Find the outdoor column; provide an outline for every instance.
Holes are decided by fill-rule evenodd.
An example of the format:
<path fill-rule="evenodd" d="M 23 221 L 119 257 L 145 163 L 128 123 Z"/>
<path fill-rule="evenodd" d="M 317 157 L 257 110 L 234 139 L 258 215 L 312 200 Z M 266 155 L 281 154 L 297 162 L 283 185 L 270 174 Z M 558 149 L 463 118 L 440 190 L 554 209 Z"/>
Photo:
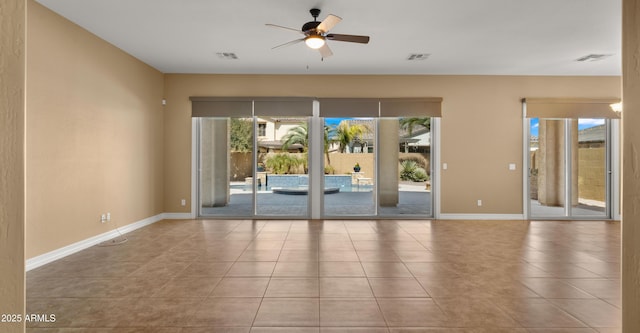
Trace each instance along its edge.
<path fill-rule="evenodd" d="M 377 141 L 378 147 L 377 151 L 378 175 L 379 202 L 380 206 L 389 207 L 395 207 L 399 201 L 399 191 L 398 187 L 399 171 L 399 121 L 395 118 L 380 118 L 378 126 L 378 135 L 379 137 Z"/>
<path fill-rule="evenodd" d="M 538 200 L 542 205 L 549 206 L 565 206 L 566 199 L 565 194 L 566 183 L 565 182 L 566 173 L 565 152 L 566 148 L 565 133 L 565 125 L 564 120 L 547 120 L 541 119 L 539 122 L 539 149 L 536 155 L 536 164 L 538 167 Z M 571 204 L 575 206 L 578 202 L 578 125 L 577 121 L 571 121 L 571 144 L 573 148 L 570 153 L 572 164 L 571 181 L 572 195 Z"/>
<path fill-rule="evenodd" d="M 0 7 L 0 60 L 0 159 L 2 166 L 0 176 L 0 314 L 10 314 L 23 315 L 25 311 L 25 253 L 24 249 L 25 237 L 24 231 L 25 215 L 24 201 L 25 187 L 24 142 L 25 132 L 24 128 L 25 110 L 25 23 L 26 5 L 24 0 L 1 0 Z M 14 322 L 0 322 L 0 331 L 9 333 L 24 332 L 24 320 Z"/>
<path fill-rule="evenodd" d="M 623 107 L 622 115 L 623 135 L 623 151 L 622 240 L 622 324 L 624 333 L 631 333 L 640 332 L 640 268 L 640 172 L 638 168 L 640 157 L 638 153 L 640 145 L 640 95 L 640 71 L 638 67 L 638 59 L 640 59 L 640 0 L 623 0 L 622 11 L 623 25 L 622 47 Z"/>
<path fill-rule="evenodd" d="M 228 119 L 203 119 L 201 123 L 201 147 L 210 147 L 211 150 L 201 151 L 201 176 L 200 181 L 202 206 L 209 207 L 217 207 L 226 206 L 229 201 L 229 144 Z"/>

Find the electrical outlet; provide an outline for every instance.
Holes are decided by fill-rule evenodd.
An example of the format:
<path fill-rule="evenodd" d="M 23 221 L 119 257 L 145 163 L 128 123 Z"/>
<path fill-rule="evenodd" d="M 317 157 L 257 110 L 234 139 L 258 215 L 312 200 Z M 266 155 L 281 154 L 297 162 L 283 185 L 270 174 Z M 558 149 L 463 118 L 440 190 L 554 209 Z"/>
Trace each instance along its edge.
<path fill-rule="evenodd" d="M 181 199 L 181 206 L 186 206 L 186 199 Z"/>
<path fill-rule="evenodd" d="M 108 223 L 109 222 L 111 221 L 111 215 L 109 211 L 106 215 L 106 219 Z"/>
<path fill-rule="evenodd" d="M 482 200 L 477 200 L 477 206 L 482 206 Z"/>
<path fill-rule="evenodd" d="M 107 216 L 106 214 L 102 214 L 100 219 L 101 223 L 106 223 L 107 221 Z"/>

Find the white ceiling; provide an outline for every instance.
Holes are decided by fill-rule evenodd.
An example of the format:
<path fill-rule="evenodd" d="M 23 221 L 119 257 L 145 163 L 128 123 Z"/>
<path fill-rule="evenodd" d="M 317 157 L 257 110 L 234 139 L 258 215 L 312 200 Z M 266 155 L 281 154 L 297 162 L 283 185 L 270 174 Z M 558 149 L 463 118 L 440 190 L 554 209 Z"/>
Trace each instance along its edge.
<path fill-rule="evenodd" d="M 542 75 L 621 75 L 621 0 L 305 0 L 36 0 L 42 4 L 164 73 L 302 74 L 431 74 Z M 273 50 L 272 47 L 300 37 L 296 32 L 266 27 L 266 22 L 298 29 L 312 18 L 308 11 L 315 7 L 322 9 L 319 20 L 331 13 L 344 18 L 331 32 L 339 34 L 369 35 L 372 39 L 368 45 L 329 41 L 333 56 L 323 61 L 317 51 L 308 49 L 303 43 Z M 578 58 L 590 54 L 606 54 L 611 56 L 599 61 L 577 63 Z M 411 53 L 429 53 L 429 59 L 421 61 L 406 61 Z M 234 52 L 238 60 L 221 59 L 216 54 L 222 52 Z"/>

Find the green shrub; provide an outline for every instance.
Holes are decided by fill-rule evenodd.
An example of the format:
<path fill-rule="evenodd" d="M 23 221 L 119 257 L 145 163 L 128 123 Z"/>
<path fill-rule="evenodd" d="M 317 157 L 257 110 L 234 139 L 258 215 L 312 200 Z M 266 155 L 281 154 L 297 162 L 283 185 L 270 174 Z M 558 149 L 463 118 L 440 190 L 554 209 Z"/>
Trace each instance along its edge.
<path fill-rule="evenodd" d="M 419 167 L 425 168 L 426 170 L 427 165 L 427 161 L 424 157 L 420 156 L 412 155 L 414 156 L 404 156 L 399 158 L 400 163 L 402 163 L 405 161 L 414 161 L 417 165 Z"/>
<path fill-rule="evenodd" d="M 417 163 L 415 161 L 411 160 L 405 160 L 401 162 L 401 166 L 400 179 L 404 181 L 406 181 L 413 180 L 412 176 L 414 172 L 418 167 Z"/>
<path fill-rule="evenodd" d="M 429 178 L 427 171 L 423 168 L 418 166 L 418 164 L 413 160 L 408 159 L 401 162 L 401 166 L 400 179 L 404 181 L 409 181 L 420 182 L 428 180 Z"/>
<path fill-rule="evenodd" d="M 265 165 L 272 173 L 279 174 L 289 174 L 296 173 L 300 166 L 304 166 L 306 161 L 302 158 L 292 154 L 288 153 L 278 153 L 266 157 Z"/>
<path fill-rule="evenodd" d="M 412 175 L 412 180 L 416 182 L 420 182 L 425 181 L 429 179 L 429 177 L 426 170 L 423 168 L 418 167 L 418 168 L 415 169 Z"/>
<path fill-rule="evenodd" d="M 324 168 L 324 173 L 327 174 L 335 174 L 335 169 L 334 167 L 330 165 L 326 165 Z"/>

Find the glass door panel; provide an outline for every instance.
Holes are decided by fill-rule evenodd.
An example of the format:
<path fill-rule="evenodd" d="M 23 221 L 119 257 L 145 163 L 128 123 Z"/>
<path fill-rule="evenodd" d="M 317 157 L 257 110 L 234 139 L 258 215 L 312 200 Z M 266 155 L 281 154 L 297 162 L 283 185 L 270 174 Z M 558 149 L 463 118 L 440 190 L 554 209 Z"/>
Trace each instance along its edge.
<path fill-rule="evenodd" d="M 256 208 L 255 214 L 259 216 L 282 216 L 309 217 L 309 178 L 308 171 L 309 117 L 288 117 L 280 116 L 276 117 L 260 116 L 256 118 L 258 132 L 256 161 L 255 165 Z"/>
<path fill-rule="evenodd" d="M 565 134 L 567 126 L 565 120 L 536 118 L 530 120 L 530 140 L 529 144 L 530 150 L 530 194 L 531 216 L 545 218 L 566 216 L 565 203 L 567 199 L 566 192 L 565 164 L 567 151 Z"/>
<path fill-rule="evenodd" d="M 530 119 L 530 178 L 530 192 L 531 218 L 608 218 L 609 182 L 608 124 L 606 119 L 536 119 Z"/>
<path fill-rule="evenodd" d="M 380 122 L 387 126 L 379 125 L 379 136 L 387 139 L 379 145 L 379 157 L 380 174 L 389 175 L 383 179 L 380 179 L 379 193 L 379 215 L 384 216 L 393 216 L 412 215 L 428 217 L 432 215 L 431 204 L 430 160 L 431 152 L 431 118 L 401 117 L 403 118 L 381 118 Z M 386 193 L 388 200 L 383 200 Z M 390 175 L 398 175 L 395 178 Z"/>
<path fill-rule="evenodd" d="M 253 212 L 253 185 L 252 181 L 253 163 L 253 120 L 249 118 L 199 118 L 199 216 L 251 216 Z"/>
<path fill-rule="evenodd" d="M 376 215 L 375 195 L 376 177 L 375 151 L 376 133 L 376 118 L 324 118 L 325 142 L 324 209 L 324 216 L 365 216 Z"/>
<path fill-rule="evenodd" d="M 602 218 L 607 216 L 607 200 L 608 176 L 607 149 L 608 145 L 607 138 L 607 127 L 605 119 L 584 119 L 578 119 L 578 164 L 576 168 L 578 175 L 578 203 L 572 209 L 572 215 L 581 217 L 585 216 L 598 217 Z"/>

